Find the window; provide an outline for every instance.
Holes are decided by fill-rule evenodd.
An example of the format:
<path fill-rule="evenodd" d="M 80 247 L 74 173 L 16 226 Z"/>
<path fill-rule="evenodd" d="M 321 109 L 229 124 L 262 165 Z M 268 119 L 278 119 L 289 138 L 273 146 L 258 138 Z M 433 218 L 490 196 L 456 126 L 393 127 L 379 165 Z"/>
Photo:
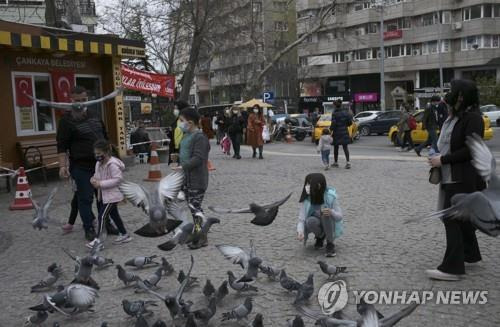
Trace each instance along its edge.
<path fill-rule="evenodd" d="M 432 25 L 437 24 L 439 20 L 438 17 L 438 13 L 430 13 L 428 14 L 422 15 L 422 26 L 428 26 Z"/>
<path fill-rule="evenodd" d="M 354 6 L 354 11 L 358 11 L 368 9 L 371 7 L 371 3 L 369 2 L 359 2 L 361 3 L 356 3 Z"/>
<path fill-rule="evenodd" d="M 498 18 L 500 17 L 500 4 L 495 4 L 493 7 L 493 17 Z"/>
<path fill-rule="evenodd" d="M 339 93 L 346 92 L 346 81 L 344 80 L 330 80 L 328 83 L 328 87 L 330 92 L 333 93 Z"/>
<path fill-rule="evenodd" d="M 422 54 L 426 55 L 429 54 L 434 54 L 438 53 L 438 41 L 430 41 L 422 44 Z"/>
<path fill-rule="evenodd" d="M 303 67 L 308 65 L 308 58 L 306 57 L 299 57 L 299 64 L 302 68 Z"/>
<path fill-rule="evenodd" d="M 355 51 L 355 59 L 356 61 L 367 60 L 367 50 L 365 49 L 361 50 L 359 50 Z"/>
<path fill-rule="evenodd" d="M 451 11 L 443 11 L 441 14 L 441 23 L 444 24 L 451 24 L 452 20 L 452 15 Z"/>
<path fill-rule="evenodd" d="M 286 11 L 288 10 L 288 6 L 286 1 L 273 1 L 273 8 L 278 11 Z"/>
<path fill-rule="evenodd" d="M 288 23 L 283 21 L 275 21 L 275 31 L 288 31 Z"/>
<path fill-rule="evenodd" d="M 480 43 L 480 37 L 478 36 L 468 36 L 470 37 L 463 38 L 461 43 L 461 47 L 462 51 L 470 50 L 475 48 L 479 47 Z"/>
<path fill-rule="evenodd" d="M 337 52 L 339 53 L 334 53 L 333 56 L 333 62 L 336 63 L 340 63 L 345 61 L 345 57 L 344 52 Z"/>
<path fill-rule="evenodd" d="M 445 53 L 450 52 L 450 40 L 448 39 L 444 40 L 441 40 L 441 52 Z"/>
<path fill-rule="evenodd" d="M 482 17 L 482 5 L 477 5 L 475 6 L 470 7 L 466 8 L 463 8 L 462 11 L 463 21 L 467 21 L 473 19 L 478 19 Z"/>
<path fill-rule="evenodd" d="M 366 32 L 365 27 L 359 27 L 354 30 L 354 35 L 357 36 L 361 36 L 366 34 Z"/>
<path fill-rule="evenodd" d="M 260 2 L 253 2 L 253 12 L 256 13 L 260 13 L 262 10 L 262 3 Z"/>
<path fill-rule="evenodd" d="M 484 4 L 483 7 L 483 17 L 487 18 L 491 18 L 492 16 L 492 4 Z"/>
<path fill-rule="evenodd" d="M 367 31 L 369 34 L 373 34 L 377 33 L 378 29 L 378 24 L 376 23 L 369 23 L 367 26 Z"/>

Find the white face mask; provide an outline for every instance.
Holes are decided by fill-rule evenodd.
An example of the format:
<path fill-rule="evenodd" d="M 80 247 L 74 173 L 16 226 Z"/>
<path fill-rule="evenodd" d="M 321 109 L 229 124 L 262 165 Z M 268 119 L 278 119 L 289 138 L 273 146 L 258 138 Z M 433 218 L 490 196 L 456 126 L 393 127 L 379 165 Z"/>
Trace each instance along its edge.
<path fill-rule="evenodd" d="M 180 113 L 179 109 L 174 109 L 173 114 L 177 117 L 179 114 Z"/>
<path fill-rule="evenodd" d="M 258 113 L 258 109 L 253 109 L 254 114 L 255 113 Z"/>
<path fill-rule="evenodd" d="M 310 195 L 310 184 L 306 184 L 305 186 L 305 190 L 306 194 Z"/>
<path fill-rule="evenodd" d="M 234 113 L 232 114 L 236 114 L 234 115 L 238 114 L 238 111 L 236 110 L 231 111 Z"/>

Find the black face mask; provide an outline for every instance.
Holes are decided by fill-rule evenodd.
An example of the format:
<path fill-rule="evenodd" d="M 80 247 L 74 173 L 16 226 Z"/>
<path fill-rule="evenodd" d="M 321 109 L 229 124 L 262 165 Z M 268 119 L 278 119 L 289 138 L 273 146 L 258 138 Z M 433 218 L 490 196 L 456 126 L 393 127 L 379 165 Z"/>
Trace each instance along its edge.
<path fill-rule="evenodd" d="M 99 162 L 104 160 L 104 155 L 95 155 L 95 156 L 96 161 L 100 161 Z"/>

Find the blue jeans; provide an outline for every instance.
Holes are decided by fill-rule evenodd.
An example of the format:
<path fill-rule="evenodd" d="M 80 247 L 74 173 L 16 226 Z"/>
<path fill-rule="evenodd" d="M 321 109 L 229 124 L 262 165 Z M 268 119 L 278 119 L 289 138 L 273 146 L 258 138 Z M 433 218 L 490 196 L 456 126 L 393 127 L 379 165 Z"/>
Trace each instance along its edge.
<path fill-rule="evenodd" d="M 330 150 L 321 150 L 321 155 L 323 164 L 325 165 L 329 165 Z"/>
<path fill-rule="evenodd" d="M 92 204 L 94 196 L 94 189 L 90 181 L 91 177 L 94 175 L 94 171 L 91 171 L 77 167 L 71 167 L 70 173 L 76 184 L 76 193 L 78 200 L 78 209 L 82 220 L 83 226 L 86 231 L 91 230 L 93 227 L 92 223 L 95 218 L 95 216 L 92 210 Z"/>
<path fill-rule="evenodd" d="M 434 151 L 439 152 L 438 149 L 437 144 L 438 138 L 436 129 L 430 129 L 432 130 L 427 130 L 428 134 L 428 137 L 426 141 L 418 146 L 416 149 L 419 153 L 424 147 L 426 147 L 429 145 L 431 145 L 434 150 Z"/>

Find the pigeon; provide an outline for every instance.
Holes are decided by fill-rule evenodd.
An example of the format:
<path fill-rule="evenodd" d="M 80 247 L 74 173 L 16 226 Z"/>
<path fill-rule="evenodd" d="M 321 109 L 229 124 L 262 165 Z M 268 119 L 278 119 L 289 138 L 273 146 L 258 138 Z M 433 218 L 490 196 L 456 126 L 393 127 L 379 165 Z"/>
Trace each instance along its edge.
<path fill-rule="evenodd" d="M 293 320 L 288 320 L 288 327 L 305 327 L 305 324 L 301 316 L 297 314 Z"/>
<path fill-rule="evenodd" d="M 307 281 L 300 285 L 300 286 L 294 302 L 295 305 L 300 304 L 307 301 L 313 294 L 314 292 L 314 287 L 313 278 L 314 274 L 310 273 L 308 276 Z"/>
<path fill-rule="evenodd" d="M 216 248 L 223 254 L 225 258 L 229 260 L 234 264 L 238 264 L 244 269 L 248 268 L 248 263 L 251 258 L 256 257 L 256 251 L 252 240 L 250 240 L 250 252 L 248 253 L 240 248 L 235 246 L 225 245 L 216 245 Z"/>
<path fill-rule="evenodd" d="M 258 313 L 255 317 L 252 323 L 252 327 L 262 327 L 264 326 L 263 321 L 263 315 L 260 313 Z"/>
<path fill-rule="evenodd" d="M 457 219 L 464 221 L 468 221 L 479 230 L 487 235 L 495 237 L 500 235 L 500 179 L 496 174 L 496 161 L 492 153 L 482 139 L 476 133 L 472 137 L 468 136 L 466 142 L 472 157 L 472 164 L 478 173 L 487 184 L 487 188 L 481 191 L 465 194 L 456 194 L 451 199 L 451 207 L 432 214 L 428 216 L 432 218 Z"/>
<path fill-rule="evenodd" d="M 184 180 L 184 172 L 173 172 L 162 179 L 158 184 L 157 188 L 152 194 L 140 185 L 126 181 L 121 183 L 119 187 L 120 191 L 124 194 L 125 198 L 134 205 L 141 208 L 149 216 L 149 222 L 134 233 L 144 237 L 157 237 L 165 235 L 177 228 L 183 221 L 187 221 L 186 213 L 180 207 L 177 198 L 178 194 L 182 187 Z M 167 219 L 167 212 L 168 212 L 176 219 Z"/>
<path fill-rule="evenodd" d="M 52 189 L 45 202 L 41 205 L 36 201 L 32 199 L 32 202 L 35 208 L 35 215 L 32 224 L 33 228 L 39 230 L 44 229 L 48 229 L 48 223 L 49 219 L 48 212 L 50 206 L 58 189 L 57 187 Z"/>
<path fill-rule="evenodd" d="M 102 323 L 100 327 L 108 327 L 108 323 L 105 321 L 103 322 Z"/>
<path fill-rule="evenodd" d="M 207 279 L 205 286 L 203 288 L 203 293 L 205 297 L 210 298 L 216 292 L 215 288 L 211 282 L 210 279 Z"/>
<path fill-rule="evenodd" d="M 116 265 L 115 267 L 117 268 L 118 272 L 118 278 L 126 285 L 124 286 L 128 286 L 130 283 L 135 282 L 139 279 L 139 276 L 136 275 L 131 272 L 126 271 L 121 265 Z"/>
<path fill-rule="evenodd" d="M 83 102 L 74 102 L 70 103 L 58 102 L 49 101 L 35 98 L 25 93 L 26 96 L 32 100 L 46 106 L 51 107 L 49 108 L 68 110 L 68 109 L 77 110 L 81 110 L 90 106 L 101 103 L 107 100 L 112 99 L 119 95 L 123 90 L 122 88 L 118 88 L 106 96 L 96 99 Z"/>
<path fill-rule="evenodd" d="M 270 266 L 260 265 L 259 268 L 261 272 L 268 276 L 268 278 L 275 281 L 278 280 L 282 270 L 274 268 Z"/>
<path fill-rule="evenodd" d="M 39 311 L 35 314 L 31 315 L 26 318 L 24 325 L 27 326 L 36 325 L 40 325 L 47 320 L 48 316 L 48 315 L 47 311 Z"/>
<path fill-rule="evenodd" d="M 169 275 L 170 275 L 174 272 L 174 268 L 172 264 L 171 264 L 166 260 L 167 259 L 163 257 L 161 258 L 162 262 L 162 266 L 164 274 L 168 276 Z"/>
<path fill-rule="evenodd" d="M 81 284 L 89 286 L 95 288 L 96 290 L 100 289 L 97 283 L 91 276 L 92 270 L 94 264 L 94 260 L 91 256 L 87 256 L 80 259 L 80 264 L 73 280 L 70 284 Z"/>
<path fill-rule="evenodd" d="M 226 209 L 218 208 L 210 206 L 208 208 L 216 213 L 222 214 L 226 214 L 230 213 L 234 214 L 243 213 L 253 213 L 255 217 L 251 221 L 251 223 L 257 225 L 262 226 L 266 226 L 272 224 L 278 213 L 280 205 L 282 205 L 291 197 L 292 193 L 291 193 L 281 200 L 270 204 L 262 205 L 258 205 L 254 203 L 250 203 L 249 208 L 241 209 Z"/>
<path fill-rule="evenodd" d="M 357 305 L 357 312 L 362 316 L 366 315 L 369 311 L 375 311 L 377 315 L 377 318 L 380 319 L 384 318 L 384 315 L 380 313 L 380 312 L 376 310 L 373 304 L 367 304 L 364 299 L 365 298 L 361 298 L 359 303 Z"/>
<path fill-rule="evenodd" d="M 247 271 L 244 276 L 243 276 L 237 281 L 240 282 L 251 282 L 255 280 L 257 278 L 259 267 L 262 264 L 263 260 L 257 257 L 252 257 L 254 258 L 249 259 L 248 264 Z"/>
<path fill-rule="evenodd" d="M 149 278 L 144 281 L 148 287 L 156 287 L 159 281 L 161 280 L 162 276 L 163 267 L 159 267 Z"/>
<path fill-rule="evenodd" d="M 178 275 L 177 280 L 181 285 L 187 277 L 187 283 L 186 288 L 187 289 L 189 289 L 193 287 L 198 286 L 198 278 L 192 276 L 188 277 L 186 275 L 183 270 L 180 270 Z"/>
<path fill-rule="evenodd" d="M 210 229 L 213 224 L 219 224 L 220 220 L 217 218 L 210 217 L 205 219 L 203 223 L 199 232 L 196 232 L 192 234 L 190 240 L 188 241 L 190 250 L 191 249 L 196 249 L 207 246 L 208 244 L 208 233 Z"/>
<path fill-rule="evenodd" d="M 159 245 L 158 244 L 158 248 L 164 251 L 169 251 L 173 249 L 179 244 L 185 244 L 192 232 L 194 225 L 193 223 L 184 223 L 178 227 L 174 233 L 174 235 L 171 239 L 166 242 Z"/>
<path fill-rule="evenodd" d="M 197 327 L 198 325 L 196 323 L 194 316 L 194 314 L 190 313 L 187 318 L 186 322 L 185 327 Z"/>
<path fill-rule="evenodd" d="M 59 322 L 54 322 L 52 326 L 53 327 L 60 327 L 60 326 Z"/>
<path fill-rule="evenodd" d="M 297 281 L 287 276 L 285 269 L 282 269 L 280 275 L 280 285 L 285 289 L 289 291 L 294 291 L 299 290 L 299 289 L 301 286 L 301 284 Z"/>
<path fill-rule="evenodd" d="M 225 321 L 235 319 L 239 321 L 242 319 L 247 319 L 248 316 L 251 312 L 253 307 L 252 303 L 252 299 L 250 297 L 246 297 L 244 303 L 232 309 L 232 311 L 228 312 L 222 314 L 222 320 L 220 321 Z"/>
<path fill-rule="evenodd" d="M 157 257 L 157 255 L 152 255 L 154 256 L 138 256 L 125 262 L 125 266 L 132 266 L 141 269 L 148 265 L 159 265 L 159 263 L 154 261 L 153 259 Z"/>
<path fill-rule="evenodd" d="M 52 263 L 47 269 L 47 270 L 49 274 L 37 284 L 31 287 L 31 292 L 36 292 L 43 291 L 53 286 L 57 281 L 62 274 L 62 267 L 57 265 L 56 263 Z"/>
<path fill-rule="evenodd" d="M 67 316 L 73 315 L 87 311 L 91 309 L 95 302 L 95 300 L 98 295 L 96 289 L 80 284 L 72 284 L 52 295 L 44 295 L 42 304 L 30 308 L 31 310 L 40 311 L 47 311 L 52 312 L 57 311 Z"/>
<path fill-rule="evenodd" d="M 125 299 L 123 300 L 122 301 L 122 307 L 125 313 L 128 315 L 132 317 L 137 317 L 148 314 L 153 314 L 153 312 L 149 310 L 148 311 L 148 306 L 157 306 L 156 301 L 144 301 L 140 300 L 134 301 L 129 301 Z"/>
<path fill-rule="evenodd" d="M 152 326 L 153 327 L 167 327 L 167 324 L 162 320 L 160 319 L 156 321 Z"/>
<path fill-rule="evenodd" d="M 137 317 L 136 322 L 134 326 L 135 327 L 149 327 L 149 325 L 146 319 L 143 315 L 141 315 Z M 151 314 L 153 314 L 152 311 Z"/>
<path fill-rule="evenodd" d="M 239 292 L 248 292 L 246 291 L 254 292 L 258 292 L 258 290 L 256 287 L 249 284 L 245 282 L 241 282 L 237 281 L 232 271 L 227 271 L 228 276 L 229 286 L 233 289 Z"/>
<path fill-rule="evenodd" d="M 228 280 L 224 280 L 219 287 L 216 292 L 215 296 L 217 300 L 217 303 L 220 303 L 224 298 L 226 296 L 229 294 L 228 284 Z"/>
<path fill-rule="evenodd" d="M 191 255 L 191 264 L 188 272 L 185 278 L 175 294 L 162 295 L 152 290 L 148 289 L 147 292 L 157 297 L 163 301 L 168 309 L 173 320 L 181 313 L 186 310 L 187 302 L 183 301 L 182 296 L 183 294 L 191 274 L 192 269 L 194 264 L 194 259 Z"/>
<path fill-rule="evenodd" d="M 195 318 L 203 323 L 204 326 L 207 326 L 210 319 L 215 315 L 216 311 L 216 304 L 217 300 L 215 297 L 211 297 L 211 298 L 209 302 L 208 307 L 197 310 L 192 312 L 193 313 Z"/>
<path fill-rule="evenodd" d="M 329 279 L 336 276 L 336 275 L 340 273 L 344 273 L 347 271 L 347 267 L 338 267 L 334 265 L 330 265 L 326 263 L 323 261 L 317 261 L 323 273 L 327 274 Z"/>
<path fill-rule="evenodd" d="M 94 255 L 92 258 L 96 267 L 97 268 L 102 269 L 114 264 L 114 261 L 111 259 L 106 258 L 102 256 Z"/>

